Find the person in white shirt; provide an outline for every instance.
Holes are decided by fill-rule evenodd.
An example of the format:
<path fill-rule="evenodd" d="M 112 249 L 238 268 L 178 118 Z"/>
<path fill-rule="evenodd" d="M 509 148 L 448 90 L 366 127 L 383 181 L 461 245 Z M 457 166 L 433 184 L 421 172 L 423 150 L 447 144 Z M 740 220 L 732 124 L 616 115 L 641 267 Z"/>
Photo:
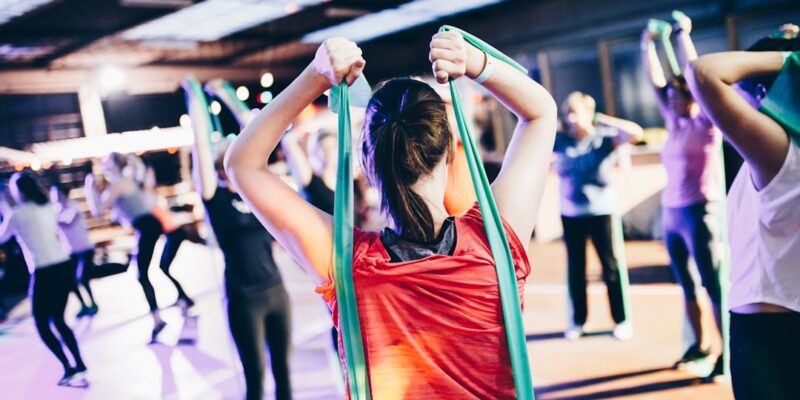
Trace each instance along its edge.
<path fill-rule="evenodd" d="M 758 110 L 770 89 L 787 90 L 788 84 L 774 84 L 779 73 L 787 75 L 796 82 L 799 77 L 793 76 L 800 68 L 800 54 L 785 53 L 800 50 L 800 39 L 766 38 L 758 42 L 746 52 L 724 52 L 704 56 L 691 63 L 688 69 L 687 80 L 695 98 L 745 161 L 730 190 L 728 204 L 728 224 L 731 258 L 730 312 L 731 316 L 731 365 L 734 393 L 737 399 L 796 399 L 800 390 L 797 368 L 800 355 L 800 210 L 800 126 L 785 121 L 800 121 L 800 115 L 770 116 Z"/>
<path fill-rule="evenodd" d="M 68 255 L 59 242 L 56 209 L 49 201 L 48 196 L 39 184 L 35 176 L 29 173 L 15 173 L 10 180 L 10 192 L 16 204 L 13 208 L 6 203 L 2 204 L 4 218 L 0 228 L 0 242 L 4 242 L 15 236 L 22 250 L 33 281 L 32 288 L 32 312 L 37 330 L 43 342 L 61 363 L 64 369 L 64 376 L 59 380 L 58 385 L 69 385 L 73 380 L 80 379 L 87 369 L 81 356 L 75 336 L 64 320 L 64 313 L 68 295 L 75 282 L 73 266 Z M 68 348 L 75 362 L 74 367 L 70 364 L 62 348 L 62 344 Z M 57 338 L 50 326 L 51 322 L 61 337 Z"/>
<path fill-rule="evenodd" d="M 72 290 L 82 305 L 77 317 L 94 316 L 99 310 L 89 283 L 94 265 L 95 247 L 89 236 L 88 224 L 85 217 L 75 201 L 70 200 L 68 191 L 62 187 L 54 185 L 50 189 L 50 199 L 55 204 L 57 212 L 59 232 L 64 248 L 69 254 L 75 268 L 76 284 Z M 86 292 L 87 296 L 82 296 L 81 287 Z"/>

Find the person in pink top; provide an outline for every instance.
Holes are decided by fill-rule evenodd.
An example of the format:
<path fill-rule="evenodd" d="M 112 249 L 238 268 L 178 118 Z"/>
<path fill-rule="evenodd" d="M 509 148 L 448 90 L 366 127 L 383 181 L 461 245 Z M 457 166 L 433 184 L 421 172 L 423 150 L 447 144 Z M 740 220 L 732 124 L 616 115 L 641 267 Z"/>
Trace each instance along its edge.
<path fill-rule="evenodd" d="M 694 100 L 683 76 L 675 76 L 667 83 L 655 46 L 659 34 L 644 30 L 641 43 L 645 69 L 656 94 L 660 110 L 665 120 L 668 136 L 660 157 L 667 173 L 667 183 L 662 193 L 664 239 L 671 261 L 671 270 L 683 288 L 687 316 L 696 340 L 674 366 L 679 367 L 698 362 L 717 362 L 709 378 L 722 374 L 721 314 L 720 257 L 716 250 L 720 229 L 716 211 L 722 192 L 720 153 L 721 133 Z M 675 24 L 674 28 L 681 65 L 696 59 L 697 54 L 690 36 L 691 20 L 685 16 Z M 715 326 L 711 320 L 712 316 L 706 302 L 697 297 L 697 271 L 711 301 L 716 328 L 710 332 L 704 327 Z M 698 271 L 691 270 L 688 263 L 691 255 Z M 672 39 L 663 36 L 664 42 Z"/>

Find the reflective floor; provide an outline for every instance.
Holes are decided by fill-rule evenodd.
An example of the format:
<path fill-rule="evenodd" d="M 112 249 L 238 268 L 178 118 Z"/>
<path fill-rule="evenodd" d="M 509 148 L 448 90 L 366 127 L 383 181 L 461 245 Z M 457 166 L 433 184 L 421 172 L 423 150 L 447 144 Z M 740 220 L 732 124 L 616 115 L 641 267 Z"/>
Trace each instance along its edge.
<path fill-rule="evenodd" d="M 54 385 L 61 373 L 59 365 L 37 338 L 26 300 L 14 310 L 9 320 L 0 326 L 0 399 L 242 399 L 244 386 L 238 359 L 227 329 L 222 292 L 222 257 L 216 251 L 194 244 L 183 245 L 173 270 L 197 303 L 192 313 L 196 318 L 184 318 L 177 308 L 165 308 L 163 315 L 168 324 L 157 345 L 148 345 L 152 322 L 133 270 L 92 282 L 101 311 L 92 319 L 75 320 L 72 316 L 78 311 L 77 301 L 71 298 L 67 312 L 90 370 L 87 388 L 65 388 Z M 558 242 L 547 245 L 531 244 L 530 251 L 534 272 L 526 288 L 525 320 L 537 399 L 731 399 L 730 384 L 704 384 L 689 374 L 668 369 L 682 351 L 682 302 L 679 288 L 670 282 L 665 253 L 658 242 L 630 242 L 627 247 L 633 285 L 631 291 L 635 337 L 629 341 L 617 341 L 607 334 L 612 326 L 596 260 L 590 266 L 590 315 L 587 330 L 593 334 L 574 343 L 562 339 L 567 319 L 563 247 Z M 329 318 L 308 277 L 281 252 L 277 257 L 292 301 L 293 325 L 292 382 L 296 399 L 341 399 L 335 361 L 329 356 Z M 161 272 L 154 268 L 150 271 L 161 307 L 169 307 L 177 295 Z M 272 385 L 268 377 L 265 398 L 272 398 Z"/>

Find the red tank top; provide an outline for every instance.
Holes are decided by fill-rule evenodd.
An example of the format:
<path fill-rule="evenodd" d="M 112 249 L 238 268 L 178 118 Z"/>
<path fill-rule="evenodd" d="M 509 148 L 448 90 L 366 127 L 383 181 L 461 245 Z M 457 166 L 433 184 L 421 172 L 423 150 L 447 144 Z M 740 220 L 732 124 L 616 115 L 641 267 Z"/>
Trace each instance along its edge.
<path fill-rule="evenodd" d="M 376 399 L 512 399 L 516 397 L 500 301 L 496 272 L 477 204 L 464 215 L 455 218 L 456 245 L 452 256 L 435 255 L 408 262 L 391 262 L 377 232 L 354 231 L 353 277 L 372 395 Z M 520 298 L 522 302 L 525 279 L 531 271 L 525 248 L 505 221 L 505 228 L 515 266 Z M 334 284 L 330 280 L 317 288 L 333 311 L 333 321 L 337 328 L 339 319 Z"/>

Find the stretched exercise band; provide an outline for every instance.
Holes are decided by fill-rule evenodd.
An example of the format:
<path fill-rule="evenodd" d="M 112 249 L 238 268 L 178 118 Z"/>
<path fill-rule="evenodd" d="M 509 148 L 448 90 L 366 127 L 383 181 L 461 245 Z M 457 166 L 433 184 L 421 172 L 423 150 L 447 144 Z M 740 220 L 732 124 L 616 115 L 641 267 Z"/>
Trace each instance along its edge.
<path fill-rule="evenodd" d="M 662 39 L 662 43 L 672 75 L 675 77 L 681 76 L 681 69 L 673 48 L 670 38 L 672 31 L 672 27 L 668 22 L 651 18 L 648 22 L 648 30 L 654 33 L 658 33 Z"/>

